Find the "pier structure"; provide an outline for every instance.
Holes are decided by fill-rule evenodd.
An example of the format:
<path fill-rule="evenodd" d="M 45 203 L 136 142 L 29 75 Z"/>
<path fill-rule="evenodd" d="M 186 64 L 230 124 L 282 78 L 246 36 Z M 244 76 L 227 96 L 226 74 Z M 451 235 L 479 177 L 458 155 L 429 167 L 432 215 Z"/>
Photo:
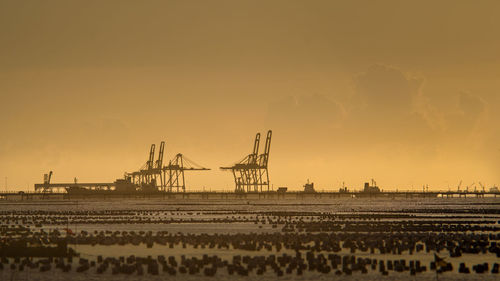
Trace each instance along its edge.
<path fill-rule="evenodd" d="M 35 184 L 35 193 L 65 193 L 67 188 L 74 187 L 82 187 L 91 190 L 113 190 L 117 183 L 47 183 L 49 184 L 43 183 L 45 184 Z M 28 191 L 23 193 L 29 193 Z"/>
<path fill-rule="evenodd" d="M 185 171 L 202 171 L 211 170 L 194 162 L 181 153 L 177 153 L 172 160 L 168 161 L 168 165 L 163 165 L 165 149 L 165 141 L 162 141 L 159 146 L 158 153 L 158 157 L 155 161 L 155 155 L 156 145 L 152 144 L 149 150 L 147 162 L 136 171 L 125 173 L 124 178 L 118 179 L 114 182 L 110 183 L 77 183 L 76 178 L 74 183 L 51 183 L 52 171 L 48 174 L 44 174 L 44 182 L 41 184 L 35 184 L 34 189 L 35 193 L 52 194 L 60 194 L 67 193 L 67 190 L 74 189 L 105 192 L 112 191 L 117 194 L 124 193 L 130 194 L 131 192 L 136 191 L 148 194 L 158 192 L 168 193 L 177 192 L 186 192 L 186 188 Z M 126 188 L 128 192 L 121 192 Z M 31 192 L 24 192 L 25 195 Z"/>
<path fill-rule="evenodd" d="M 134 172 L 126 173 L 125 176 L 133 184 L 140 186 L 148 186 L 162 192 L 186 192 L 186 188 L 185 171 L 202 171 L 211 170 L 194 162 L 181 153 L 177 153 L 172 160 L 168 161 L 168 165 L 163 165 L 165 146 L 165 141 L 161 141 L 159 148 L 158 157 L 156 161 L 154 160 L 155 152 L 155 144 L 151 145 L 148 159 L 144 165 L 139 170 Z"/>
<path fill-rule="evenodd" d="M 149 198 L 185 200 L 191 199 L 202 200 L 231 200 L 235 199 L 256 200 L 269 199 L 284 200 L 297 199 L 301 200 L 312 199 L 316 200 L 321 199 L 381 199 L 385 198 L 390 199 L 399 199 L 432 198 L 445 200 L 455 198 L 459 199 L 476 198 L 500 198 L 500 192 L 482 191 L 408 191 L 385 191 L 377 193 L 367 193 L 362 191 L 332 192 L 319 192 L 309 193 L 301 191 L 289 191 L 283 192 L 273 191 L 253 192 L 215 191 L 198 191 L 174 192 L 136 193 L 104 192 L 88 193 L 76 195 L 70 195 L 63 189 L 75 186 L 86 186 L 90 189 L 97 190 L 113 190 L 114 183 L 79 183 L 76 185 L 73 183 L 58 183 L 56 184 L 50 184 L 49 188 L 54 188 L 53 192 L 47 193 L 28 191 L 20 191 L 0 192 L 0 200 L 9 200 L 64 199 L 97 199 L 126 198 Z M 37 184 L 35 188 L 44 188 L 43 184 Z"/>

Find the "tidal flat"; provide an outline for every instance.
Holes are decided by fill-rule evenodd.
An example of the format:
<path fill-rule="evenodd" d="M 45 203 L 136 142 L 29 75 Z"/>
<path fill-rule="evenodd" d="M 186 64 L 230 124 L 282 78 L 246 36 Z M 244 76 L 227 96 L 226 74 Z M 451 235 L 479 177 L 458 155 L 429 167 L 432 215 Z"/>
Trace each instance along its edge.
<path fill-rule="evenodd" d="M 415 280 L 473 280 L 498 280 L 500 253 L 500 200 L 495 198 L 430 198 L 393 200 L 385 198 L 344 198 L 340 199 L 300 200 L 143 200 L 17 201 L 0 202 L 0 280 L 200 280 L 235 280 L 328 280 L 335 278 L 346 280 L 400 280 L 405 277 Z"/>

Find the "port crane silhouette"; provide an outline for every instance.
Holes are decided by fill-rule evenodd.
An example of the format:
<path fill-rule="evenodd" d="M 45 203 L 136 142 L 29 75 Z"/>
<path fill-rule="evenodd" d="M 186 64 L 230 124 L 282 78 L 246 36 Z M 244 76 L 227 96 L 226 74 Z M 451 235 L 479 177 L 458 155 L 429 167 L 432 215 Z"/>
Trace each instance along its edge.
<path fill-rule="evenodd" d="M 168 161 L 168 165 L 163 165 L 165 146 L 165 141 L 162 141 L 159 146 L 158 157 L 156 161 L 154 161 L 156 145 L 152 144 L 149 151 L 149 156 L 146 162 L 138 171 L 127 173 L 125 173 L 125 177 L 130 179 L 132 183 L 141 186 L 148 186 L 160 191 L 169 192 L 185 192 L 186 190 L 185 171 L 202 171 L 211 170 L 194 162 L 181 153 L 177 153 L 172 160 Z"/>
<path fill-rule="evenodd" d="M 231 171 L 233 175 L 235 184 L 235 192 L 239 193 L 248 192 L 258 192 L 269 191 L 269 175 L 268 168 L 269 156 L 272 136 L 272 132 L 270 129 L 267 133 L 264 150 L 263 154 L 259 154 L 260 137 L 260 133 L 257 133 L 255 138 L 252 152 L 243 158 L 243 159 L 231 166 L 221 167 L 220 170 Z"/>

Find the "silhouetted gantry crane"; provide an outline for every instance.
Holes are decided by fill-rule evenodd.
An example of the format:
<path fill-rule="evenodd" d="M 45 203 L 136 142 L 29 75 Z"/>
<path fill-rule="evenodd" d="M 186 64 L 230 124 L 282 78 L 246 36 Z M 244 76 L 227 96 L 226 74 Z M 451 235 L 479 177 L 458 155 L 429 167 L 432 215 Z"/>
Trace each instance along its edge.
<path fill-rule="evenodd" d="M 168 178 L 166 185 L 162 188 L 168 192 L 173 192 L 175 187 L 177 193 L 181 187 L 183 192 L 185 192 L 185 181 L 184 172 L 187 171 L 211 170 L 203 167 L 197 164 L 180 153 L 179 153 L 170 161 L 168 166 L 164 166 L 162 170 L 164 179 Z"/>
<path fill-rule="evenodd" d="M 51 170 L 48 174 L 44 174 L 44 183 L 41 188 L 42 189 L 42 193 L 48 193 L 52 192 L 52 189 L 50 188 L 51 178 L 53 173 Z M 40 188 L 35 188 L 35 191 L 39 191 Z"/>
<path fill-rule="evenodd" d="M 258 192 L 262 192 L 267 186 L 267 191 L 269 191 L 269 178 L 268 167 L 269 155 L 271 143 L 272 132 L 270 129 L 267 133 L 264 152 L 259 155 L 260 133 L 257 133 L 255 139 L 252 153 L 247 156 L 237 163 L 230 167 L 220 167 L 221 170 L 231 170 L 233 174 L 235 183 L 235 192 Z"/>
<path fill-rule="evenodd" d="M 128 173 L 125 176 L 130 178 L 131 182 L 143 188 L 148 187 L 153 188 L 159 191 L 170 192 L 179 192 L 181 188 L 183 192 L 186 192 L 184 171 L 190 171 L 211 170 L 197 164 L 180 153 L 176 154 L 174 158 L 170 160 L 168 165 L 163 166 L 163 162 L 165 146 L 165 142 L 162 141 L 159 148 L 158 159 L 154 161 L 155 149 L 155 144 L 152 144 L 150 150 L 148 159 L 139 171 Z"/>

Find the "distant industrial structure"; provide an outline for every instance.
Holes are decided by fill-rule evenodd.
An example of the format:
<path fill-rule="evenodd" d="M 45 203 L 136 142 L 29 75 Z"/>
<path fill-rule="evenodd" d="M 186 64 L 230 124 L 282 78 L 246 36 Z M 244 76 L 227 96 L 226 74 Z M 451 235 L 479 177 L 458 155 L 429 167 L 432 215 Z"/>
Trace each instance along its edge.
<path fill-rule="evenodd" d="M 369 182 L 365 182 L 363 192 L 366 193 L 379 193 L 381 192 L 379 187 L 377 185 L 375 180 L 373 178 L 371 181 L 371 186 Z"/>
<path fill-rule="evenodd" d="M 77 183 L 76 177 L 74 183 L 51 183 L 52 171 L 48 174 L 44 175 L 44 184 L 35 184 L 35 192 L 46 194 L 48 193 L 59 192 L 63 189 L 69 194 L 74 195 L 90 195 L 95 194 L 99 195 L 116 194 L 132 195 L 135 194 L 147 194 L 181 192 L 186 192 L 185 171 L 200 171 L 211 170 L 197 164 L 180 153 L 176 154 L 174 158 L 168 162 L 168 165 L 163 165 L 164 154 L 165 150 L 165 141 L 161 141 L 159 148 L 158 157 L 155 161 L 155 144 L 151 145 L 146 163 L 137 171 L 125 173 L 124 178 L 118 179 L 112 183 Z"/>
<path fill-rule="evenodd" d="M 320 198 L 325 197 L 329 198 L 386 197 L 390 198 L 401 197 L 409 198 L 416 197 L 436 197 L 449 198 L 454 197 L 465 198 L 469 197 L 500 196 L 499 187 L 492 187 L 488 192 L 480 181 L 481 191 L 477 190 L 473 182 L 474 191 L 470 191 L 468 185 L 464 191 L 460 189 L 462 181 L 458 184 L 457 191 L 429 191 L 428 186 L 424 186 L 423 191 L 387 191 L 381 190 L 373 179 L 365 183 L 363 189 L 359 191 L 351 191 L 342 182 L 342 187 L 337 192 L 323 191 L 317 191 L 313 182 L 307 181 L 302 191 L 289 191 L 287 187 L 281 186 L 275 191 L 270 189 L 270 184 L 268 166 L 272 135 L 272 131 L 268 130 L 266 137 L 264 151 L 259 154 L 261 134 L 257 133 L 254 140 L 252 152 L 236 163 L 231 166 L 220 167 L 221 170 L 231 171 L 234 179 L 235 187 L 234 192 L 221 191 L 200 192 L 186 191 L 185 171 L 205 171 L 210 169 L 197 164 L 179 152 L 164 166 L 165 141 L 161 142 L 158 149 L 158 155 L 155 159 L 156 145 L 152 143 L 150 147 L 147 160 L 138 170 L 124 173 L 124 177 L 110 183 L 79 183 L 75 177 L 74 183 L 52 183 L 53 171 L 44 175 L 43 183 L 35 184 L 35 192 L 0 192 L 0 199 L 8 197 L 35 198 L 48 198 L 48 195 L 69 198 L 80 195 L 84 197 L 116 195 L 131 196 L 161 196 L 171 198 L 181 198 L 199 197 L 203 199 L 216 198 L 224 199 L 233 198 L 287 198 L 294 197 L 300 199 L 308 197 Z"/>
<path fill-rule="evenodd" d="M 304 186 L 304 193 L 314 193 L 317 191 L 314 188 L 314 184 L 312 181 L 310 184 L 309 179 L 306 184 Z"/>
<path fill-rule="evenodd" d="M 162 141 L 159 148 L 158 159 L 154 161 L 155 151 L 155 144 L 152 144 L 150 148 L 149 157 L 145 164 L 137 171 L 128 173 L 125 174 L 125 180 L 134 185 L 158 191 L 169 192 L 186 192 L 185 171 L 205 171 L 209 169 L 197 164 L 180 153 L 176 154 L 174 158 L 168 162 L 168 165 L 163 166 L 163 159 L 165 146 L 165 142 Z"/>
<path fill-rule="evenodd" d="M 260 137 L 260 133 L 257 133 L 254 142 L 253 150 L 254 151 L 232 166 L 228 167 L 220 167 L 221 170 L 230 170 L 233 174 L 235 185 L 235 193 L 254 192 L 269 192 L 270 190 L 268 167 L 269 155 L 272 135 L 272 131 L 270 129 L 267 134 L 264 151 L 262 154 L 259 154 Z"/>

